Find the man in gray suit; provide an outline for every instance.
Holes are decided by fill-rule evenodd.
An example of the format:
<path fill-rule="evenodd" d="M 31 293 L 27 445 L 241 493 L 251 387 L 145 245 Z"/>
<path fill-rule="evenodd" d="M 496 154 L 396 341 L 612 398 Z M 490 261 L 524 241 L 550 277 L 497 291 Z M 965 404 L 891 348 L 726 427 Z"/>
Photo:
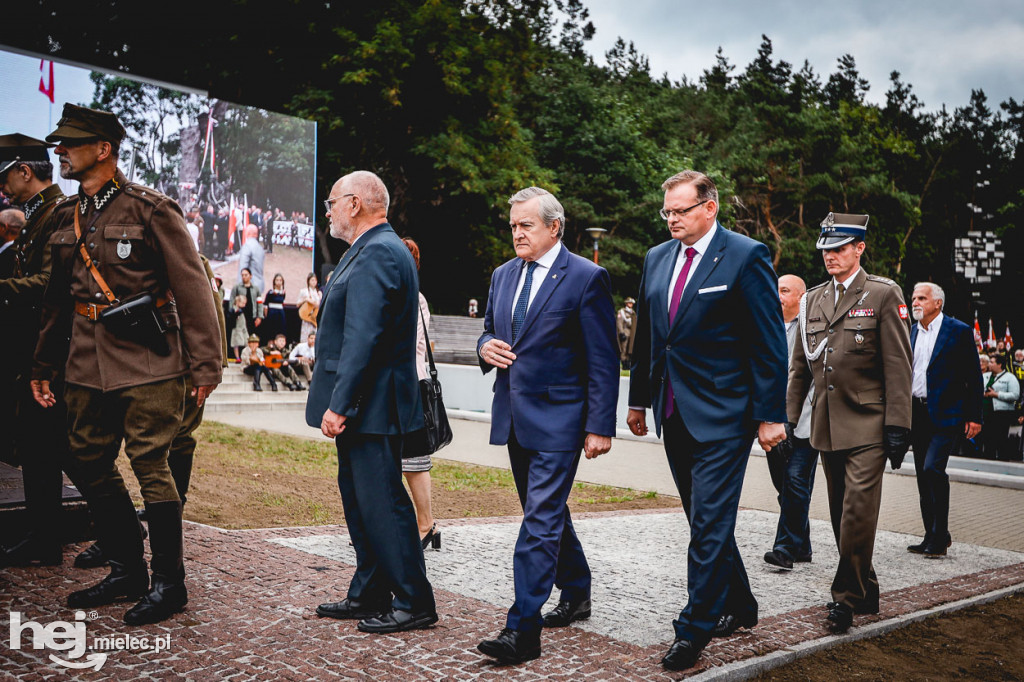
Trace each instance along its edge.
<path fill-rule="evenodd" d="M 781 569 L 791 570 L 795 562 L 810 562 L 812 557 L 809 530 L 808 512 L 818 454 L 810 444 L 810 424 L 813 384 L 805 399 L 801 413 L 793 434 L 791 455 L 783 448 L 777 447 L 766 452 L 772 482 L 779 494 L 780 514 L 774 548 L 764 555 L 765 562 Z M 798 276 L 787 274 L 778 279 L 778 289 L 785 325 L 789 357 L 792 362 L 794 344 L 799 341 L 798 318 L 801 299 L 807 290 L 804 281 Z"/>

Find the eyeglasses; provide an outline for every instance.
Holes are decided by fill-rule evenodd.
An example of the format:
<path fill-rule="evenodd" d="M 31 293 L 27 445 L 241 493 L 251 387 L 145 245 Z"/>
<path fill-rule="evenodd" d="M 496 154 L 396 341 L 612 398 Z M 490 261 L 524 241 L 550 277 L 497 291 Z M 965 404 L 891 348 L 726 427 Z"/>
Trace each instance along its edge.
<path fill-rule="evenodd" d="M 711 200 L 711 199 L 702 201 L 687 208 L 678 210 L 672 209 L 666 209 L 664 208 L 660 209 L 659 214 L 661 218 L 667 221 L 674 215 L 681 218 L 689 212 Z"/>
<path fill-rule="evenodd" d="M 330 213 L 332 209 L 332 204 L 338 200 L 343 198 L 357 195 L 353 193 L 347 193 L 349 194 L 344 194 L 338 197 L 330 198 L 323 201 L 326 211 L 326 212 Z"/>

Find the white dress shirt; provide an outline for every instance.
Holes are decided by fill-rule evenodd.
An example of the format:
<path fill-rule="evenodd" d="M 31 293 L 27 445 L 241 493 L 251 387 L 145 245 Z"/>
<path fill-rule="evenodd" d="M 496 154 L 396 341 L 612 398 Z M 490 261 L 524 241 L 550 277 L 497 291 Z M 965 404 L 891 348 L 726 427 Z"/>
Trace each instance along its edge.
<path fill-rule="evenodd" d="M 548 272 L 553 265 L 562 247 L 562 242 L 558 241 L 545 253 L 536 260 L 537 265 L 533 273 L 527 308 L 532 304 L 539 290 L 547 278 Z M 528 264 L 524 261 L 520 264 L 521 270 L 515 294 L 512 300 L 512 310 L 514 315 L 515 307 L 525 283 Z"/>
<path fill-rule="evenodd" d="M 706 252 L 718 228 L 717 221 L 706 234 L 690 247 L 681 242 L 680 247 L 670 280 L 667 293 L 668 309 L 671 310 L 672 304 L 672 297 L 677 280 L 686 260 L 686 248 L 694 248 L 697 252 L 691 265 L 682 291 L 685 292 L 685 288 L 692 279 L 702 257 Z"/>
<path fill-rule="evenodd" d="M 927 398 L 927 371 L 943 319 L 941 310 L 926 329 L 920 321 L 916 322 L 918 329 L 913 354 L 912 396 L 916 398 Z"/>
<path fill-rule="evenodd" d="M 861 269 L 858 267 L 849 278 L 842 282 L 837 282 L 833 277 L 834 293 L 834 307 L 838 302 L 839 298 L 838 289 L 838 285 L 841 284 L 844 286 L 845 292 L 849 292 L 850 288 Z"/>

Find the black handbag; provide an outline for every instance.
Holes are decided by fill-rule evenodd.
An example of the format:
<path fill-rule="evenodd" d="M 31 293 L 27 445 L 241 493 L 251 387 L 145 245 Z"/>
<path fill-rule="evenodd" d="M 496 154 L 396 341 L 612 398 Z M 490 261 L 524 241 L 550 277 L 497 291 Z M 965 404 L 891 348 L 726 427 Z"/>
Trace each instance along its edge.
<path fill-rule="evenodd" d="M 427 330 L 427 325 L 420 310 L 420 317 L 423 322 L 427 356 L 429 367 L 429 377 L 418 381 L 424 410 L 424 430 L 413 433 L 403 451 L 403 458 L 410 458 L 432 454 L 451 443 L 453 436 L 443 401 L 442 388 L 438 379 Z"/>

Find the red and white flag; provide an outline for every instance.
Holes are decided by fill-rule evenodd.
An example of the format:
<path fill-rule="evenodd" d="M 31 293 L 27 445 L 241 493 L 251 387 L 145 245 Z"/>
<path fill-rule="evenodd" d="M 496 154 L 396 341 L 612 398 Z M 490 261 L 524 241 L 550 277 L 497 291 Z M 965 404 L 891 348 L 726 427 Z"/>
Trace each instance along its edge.
<path fill-rule="evenodd" d="M 41 74 L 38 88 L 40 92 L 47 96 L 52 105 L 55 101 L 54 76 L 54 65 L 52 60 L 40 60 L 40 67 Z M 48 63 L 48 72 L 46 67 Z"/>
<path fill-rule="evenodd" d="M 1007 322 L 1004 338 L 1004 343 L 1008 353 L 1013 347 L 1013 341 L 1009 326 Z"/>
<path fill-rule="evenodd" d="M 974 327 L 974 337 L 976 345 L 979 349 L 983 347 L 983 341 L 981 333 L 980 325 L 976 312 L 975 316 Z"/>
<path fill-rule="evenodd" d="M 997 343 L 994 331 L 994 326 L 991 318 L 990 317 L 989 324 L 988 338 L 985 345 L 989 348 L 995 348 L 997 345 Z"/>

